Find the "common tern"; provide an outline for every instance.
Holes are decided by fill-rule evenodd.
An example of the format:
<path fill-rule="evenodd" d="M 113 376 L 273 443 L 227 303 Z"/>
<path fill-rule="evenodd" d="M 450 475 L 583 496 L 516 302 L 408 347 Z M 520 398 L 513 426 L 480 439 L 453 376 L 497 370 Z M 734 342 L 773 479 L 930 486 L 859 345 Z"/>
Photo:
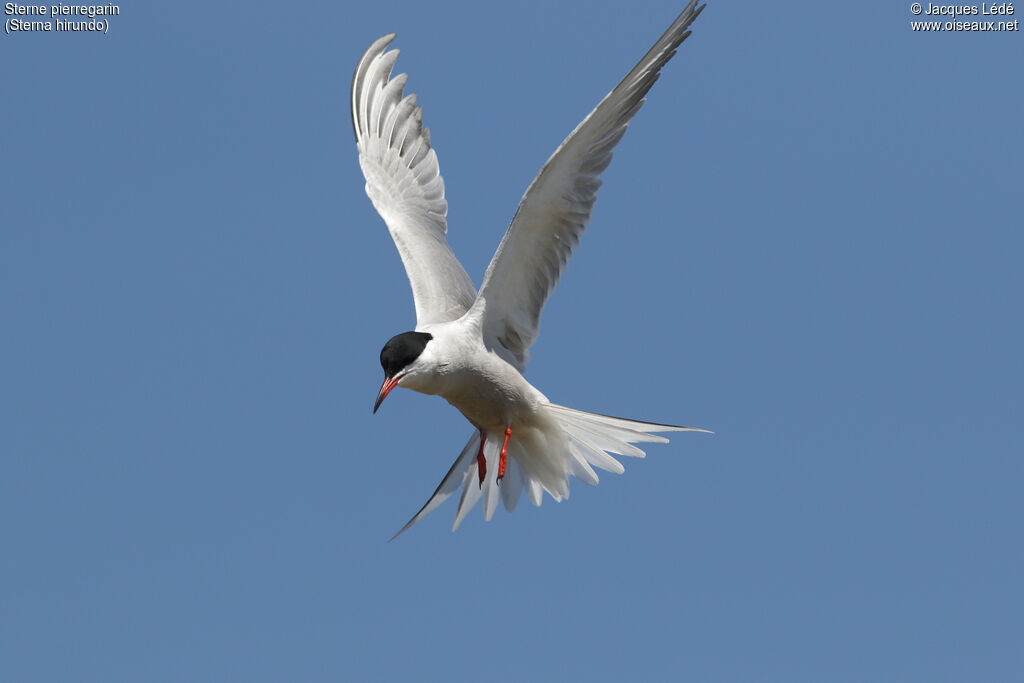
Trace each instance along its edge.
<path fill-rule="evenodd" d="M 482 496 L 485 520 L 491 520 L 500 499 L 511 513 L 524 490 L 534 505 L 541 506 L 543 491 L 558 501 L 568 497 L 570 474 L 591 486 L 599 482 L 594 468 L 621 474 L 624 466 L 609 454 L 644 457 L 636 443 L 669 441 L 656 432 L 707 430 L 633 420 L 580 411 L 552 403 L 522 375 L 538 333 L 542 309 L 587 224 L 613 150 L 666 63 L 690 34 L 689 27 L 704 8 L 692 0 L 639 62 L 558 147 L 529 186 L 477 290 L 445 240 L 447 204 L 437 159 L 414 94 L 403 95 L 407 74 L 390 77 L 399 51 L 384 51 L 396 35 L 384 35 L 370 46 L 355 69 L 351 93 L 352 119 L 366 191 L 395 242 L 411 284 L 417 320 L 416 327 L 389 340 L 379 355 L 385 376 L 373 408 L 374 414 L 395 386 L 443 397 L 460 411 L 476 430 L 428 501 L 397 534 L 395 538 L 440 505 L 461 486 L 462 491 L 453 526 L 453 532 Z"/>

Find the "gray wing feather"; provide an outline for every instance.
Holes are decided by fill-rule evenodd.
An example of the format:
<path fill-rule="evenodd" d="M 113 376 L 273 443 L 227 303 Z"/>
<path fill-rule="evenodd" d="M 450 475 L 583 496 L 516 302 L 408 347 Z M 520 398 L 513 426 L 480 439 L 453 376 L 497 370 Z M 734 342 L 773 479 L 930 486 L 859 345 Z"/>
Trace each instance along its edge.
<path fill-rule="evenodd" d="M 528 188 L 506 233 L 487 269 L 475 306 L 481 307 L 485 334 L 509 351 L 521 371 L 529 360 L 528 350 L 538 336 L 541 311 L 588 222 L 601 184 L 600 175 L 611 162 L 613 149 L 623 136 L 629 122 L 643 104 L 645 96 L 659 76 L 659 72 L 689 34 L 688 27 L 705 7 L 692 0 L 668 29 L 626 77 L 598 105 L 560 145 Z"/>
<path fill-rule="evenodd" d="M 358 63 L 352 82 L 352 120 L 359 153 L 359 162 L 366 181 L 366 193 L 385 222 L 403 261 L 413 292 L 418 327 L 429 323 L 449 321 L 461 317 L 473 303 L 476 293 L 471 280 L 445 240 L 447 204 L 436 155 L 430 144 L 429 130 L 422 126 L 422 110 L 416 103 L 416 94 L 403 95 L 407 74 L 389 77 L 399 54 L 397 50 L 383 52 L 395 35 L 390 34 L 375 41 Z"/>

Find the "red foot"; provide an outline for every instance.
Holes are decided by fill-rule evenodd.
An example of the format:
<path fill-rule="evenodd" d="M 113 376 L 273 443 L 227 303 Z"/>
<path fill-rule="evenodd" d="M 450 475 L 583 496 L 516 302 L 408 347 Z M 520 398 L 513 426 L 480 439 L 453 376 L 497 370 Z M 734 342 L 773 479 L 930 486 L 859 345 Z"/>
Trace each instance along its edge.
<path fill-rule="evenodd" d="M 477 459 L 479 482 L 481 488 L 486 474 L 486 461 L 484 455 L 484 446 L 486 439 L 486 433 L 484 430 L 480 430 L 480 434 L 481 438 L 480 445 L 478 450 Z"/>
<path fill-rule="evenodd" d="M 504 442 L 500 451 L 499 457 L 498 472 L 497 479 L 499 482 L 505 477 L 507 453 L 507 448 L 512 432 L 511 427 L 508 427 L 505 432 Z"/>

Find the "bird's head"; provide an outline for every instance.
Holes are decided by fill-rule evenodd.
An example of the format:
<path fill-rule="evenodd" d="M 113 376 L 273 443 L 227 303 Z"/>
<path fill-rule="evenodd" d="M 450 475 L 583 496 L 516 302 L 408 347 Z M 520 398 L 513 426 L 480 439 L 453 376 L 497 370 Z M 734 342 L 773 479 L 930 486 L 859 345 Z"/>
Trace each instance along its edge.
<path fill-rule="evenodd" d="M 412 331 L 396 335 L 387 342 L 380 353 L 380 361 L 385 373 L 385 378 L 376 399 L 373 410 L 374 414 L 385 398 L 403 379 L 415 377 L 419 373 L 426 371 L 423 355 L 428 343 L 433 337 L 430 333 Z"/>

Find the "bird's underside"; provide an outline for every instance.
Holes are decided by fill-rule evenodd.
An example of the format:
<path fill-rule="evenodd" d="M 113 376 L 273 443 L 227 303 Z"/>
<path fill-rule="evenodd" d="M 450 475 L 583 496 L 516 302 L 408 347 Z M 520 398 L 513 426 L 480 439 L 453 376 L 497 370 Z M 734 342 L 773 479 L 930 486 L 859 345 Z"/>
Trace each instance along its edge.
<path fill-rule="evenodd" d="M 704 8 L 692 0 L 643 58 L 562 143 L 529 186 L 477 292 L 445 240 L 447 204 L 436 155 L 414 94 L 404 95 L 406 74 L 390 77 L 399 51 L 385 51 L 395 35 L 383 36 L 369 48 L 357 66 L 352 85 L 352 119 L 368 196 L 390 231 L 411 283 L 417 318 L 416 330 L 394 336 L 380 354 L 385 377 L 373 411 L 396 386 L 445 397 L 475 425 L 474 433 L 429 500 L 396 536 L 413 525 L 462 487 L 453 531 L 482 496 L 485 518 L 490 520 L 500 499 L 510 512 L 524 492 L 539 507 L 544 491 L 559 501 L 568 496 L 570 474 L 591 486 L 599 481 L 594 468 L 621 474 L 623 467 L 612 455 L 644 457 L 636 443 L 668 441 L 655 432 L 705 430 L 629 420 L 580 411 L 552 404 L 521 376 L 538 333 L 542 309 L 589 220 L 604 171 L 611 162 L 612 152 L 666 63 L 689 34 L 689 26 Z"/>

